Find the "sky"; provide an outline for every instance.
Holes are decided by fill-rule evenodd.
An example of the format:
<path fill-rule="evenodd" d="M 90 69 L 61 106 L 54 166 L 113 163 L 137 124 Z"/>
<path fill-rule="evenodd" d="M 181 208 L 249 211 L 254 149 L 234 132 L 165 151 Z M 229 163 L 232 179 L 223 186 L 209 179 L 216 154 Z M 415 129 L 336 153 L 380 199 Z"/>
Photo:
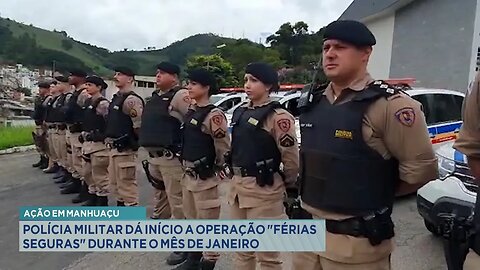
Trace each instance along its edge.
<path fill-rule="evenodd" d="M 264 41 L 267 36 L 277 31 L 280 25 L 286 22 L 294 23 L 298 21 L 303 21 L 307 23 L 310 31 L 317 31 L 330 22 L 337 19 L 353 0 L 81 0 L 0 0 L 0 17 L 8 18 L 27 24 L 50 30 L 64 30 L 74 39 L 114 51 L 126 49 L 141 50 L 147 47 L 163 48 L 174 42 L 198 33 L 212 33 L 227 37 L 240 38 L 246 38 L 257 42 Z"/>

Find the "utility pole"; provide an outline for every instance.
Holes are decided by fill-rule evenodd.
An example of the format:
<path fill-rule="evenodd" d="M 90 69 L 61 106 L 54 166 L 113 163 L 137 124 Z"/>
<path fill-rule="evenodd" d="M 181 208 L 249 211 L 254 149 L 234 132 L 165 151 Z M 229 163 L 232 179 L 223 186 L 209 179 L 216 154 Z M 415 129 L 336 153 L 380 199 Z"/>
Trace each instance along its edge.
<path fill-rule="evenodd" d="M 55 77 L 55 70 L 56 66 L 54 65 L 56 65 L 56 61 L 54 59 L 52 62 L 52 77 Z"/>

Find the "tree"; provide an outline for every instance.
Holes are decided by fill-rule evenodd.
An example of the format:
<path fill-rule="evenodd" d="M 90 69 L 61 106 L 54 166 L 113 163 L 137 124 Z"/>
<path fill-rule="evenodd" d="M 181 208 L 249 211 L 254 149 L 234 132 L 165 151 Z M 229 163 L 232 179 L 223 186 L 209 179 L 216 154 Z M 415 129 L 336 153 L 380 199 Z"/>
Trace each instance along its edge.
<path fill-rule="evenodd" d="M 63 39 L 61 42 L 61 44 L 62 48 L 63 48 L 68 51 L 68 50 L 72 49 L 73 45 L 72 41 L 68 39 Z"/>
<path fill-rule="evenodd" d="M 218 54 L 212 55 L 198 55 L 192 56 L 187 59 L 187 71 L 197 68 L 204 68 L 212 72 L 215 76 L 219 87 L 228 87 L 237 86 L 239 82 L 235 74 L 232 64 L 224 59 Z"/>

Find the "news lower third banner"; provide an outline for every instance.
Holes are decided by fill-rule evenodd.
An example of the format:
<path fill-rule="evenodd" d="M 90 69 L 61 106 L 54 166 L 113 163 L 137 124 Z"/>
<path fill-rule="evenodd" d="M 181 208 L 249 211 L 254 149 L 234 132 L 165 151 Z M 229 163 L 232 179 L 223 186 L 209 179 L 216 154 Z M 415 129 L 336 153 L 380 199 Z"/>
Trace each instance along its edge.
<path fill-rule="evenodd" d="M 277 251 L 282 252 L 325 251 L 325 220 L 171 220 L 146 220 L 146 207 L 21 207 L 19 217 L 19 251 L 28 252 L 93 252 L 97 251 L 106 252 L 130 251 L 135 252 L 162 252 L 181 251 L 185 252 L 206 251 L 228 252 L 249 251 Z"/>

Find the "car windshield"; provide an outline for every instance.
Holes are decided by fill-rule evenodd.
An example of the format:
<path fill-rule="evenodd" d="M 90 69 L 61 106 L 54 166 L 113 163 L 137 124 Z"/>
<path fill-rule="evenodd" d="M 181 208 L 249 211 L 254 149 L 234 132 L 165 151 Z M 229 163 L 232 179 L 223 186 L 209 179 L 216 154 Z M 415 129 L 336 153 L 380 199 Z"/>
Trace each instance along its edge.
<path fill-rule="evenodd" d="M 222 96 L 211 96 L 209 100 L 210 100 L 210 103 L 214 104 L 221 100 L 221 99 L 225 97 Z"/>

